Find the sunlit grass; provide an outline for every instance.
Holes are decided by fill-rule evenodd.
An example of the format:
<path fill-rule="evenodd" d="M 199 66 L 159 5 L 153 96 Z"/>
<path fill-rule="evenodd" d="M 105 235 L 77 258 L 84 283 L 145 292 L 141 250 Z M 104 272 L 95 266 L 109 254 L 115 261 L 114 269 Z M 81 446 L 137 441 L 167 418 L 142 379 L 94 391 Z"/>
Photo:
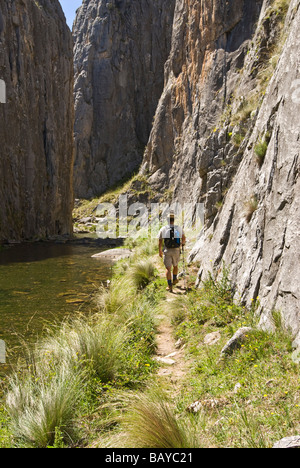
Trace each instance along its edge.
<path fill-rule="evenodd" d="M 75 373 L 67 366 L 61 365 L 50 373 L 48 364 L 44 370 L 42 363 L 26 372 L 21 376 L 15 373 L 9 380 L 9 391 L 7 395 L 6 402 L 10 418 L 10 426 L 16 443 L 20 445 L 44 448 L 54 443 L 56 431 L 60 430 L 66 442 L 71 446 L 75 437 L 76 427 L 76 418 L 79 402 L 82 396 L 83 387 L 82 382 L 82 377 L 79 373 Z"/>
<path fill-rule="evenodd" d="M 194 428 L 187 423 L 179 420 L 175 413 L 175 409 L 170 400 L 164 394 L 162 390 L 153 386 L 150 390 L 142 394 L 137 395 L 122 419 L 122 431 L 119 437 L 113 439 L 113 443 L 123 447 L 136 448 L 159 448 L 163 449 L 186 448 L 193 448 L 200 447 L 199 441 Z"/>

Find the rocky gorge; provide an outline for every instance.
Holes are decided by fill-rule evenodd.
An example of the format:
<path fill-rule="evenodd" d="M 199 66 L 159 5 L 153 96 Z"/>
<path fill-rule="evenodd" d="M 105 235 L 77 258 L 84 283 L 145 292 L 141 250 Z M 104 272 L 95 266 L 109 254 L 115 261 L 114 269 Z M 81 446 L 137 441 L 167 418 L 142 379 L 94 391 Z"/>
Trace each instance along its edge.
<path fill-rule="evenodd" d="M 0 6 L 1 78 L 7 85 L 7 104 L 1 104 L 2 121 L 1 134 L 1 240 L 31 239 L 71 234 L 74 191 L 77 197 L 86 198 L 102 193 L 137 170 L 146 180 L 156 198 L 168 192 L 173 200 L 205 204 L 205 224 L 190 255 L 190 261 L 201 262 L 198 284 L 212 267 L 216 272 L 224 262 L 230 266 L 236 293 L 248 307 L 258 297 L 264 325 L 271 325 L 267 314 L 274 309 L 284 310 L 285 325 L 293 330 L 295 343 L 299 344 L 299 202 L 298 198 L 299 148 L 299 131 L 297 122 L 299 66 L 297 53 L 299 6 L 298 0 L 257 0 L 149 2 L 85 0 L 78 11 L 73 30 L 73 42 L 59 3 L 47 1 L 2 1 Z"/>
<path fill-rule="evenodd" d="M 138 2 L 125 0 L 113 1 L 96 1 L 84 0 L 75 20 L 73 31 L 74 42 L 75 96 L 75 162 L 74 169 L 75 195 L 80 198 L 87 198 L 101 194 L 115 184 L 129 177 L 141 164 L 144 148 L 147 143 L 158 101 L 163 90 L 164 80 L 164 65 L 170 51 L 173 15 L 175 0 L 151 2 L 144 0 Z"/>
<path fill-rule="evenodd" d="M 198 284 L 211 270 L 220 271 L 223 263 L 229 265 L 237 296 L 250 307 L 252 302 L 258 300 L 262 314 L 261 325 L 271 326 L 270 312 L 277 309 L 283 311 L 285 324 L 295 337 L 295 346 L 299 346 L 299 294 L 297 286 L 299 279 L 299 202 L 298 198 L 299 148 L 299 128 L 296 117 L 299 102 L 295 97 L 295 88 L 299 75 L 298 40 L 299 2 L 235 1 L 226 2 L 177 2 L 173 31 L 172 50 L 166 65 L 166 85 L 158 107 L 151 135 L 145 152 L 142 171 L 148 174 L 150 184 L 159 192 L 172 185 L 175 199 L 201 200 L 205 206 L 205 225 L 190 255 L 190 261 L 199 261 L 201 265 L 198 277 Z M 183 40 L 186 48 L 181 47 Z"/>
<path fill-rule="evenodd" d="M 248 306 L 259 298 L 262 326 L 270 326 L 269 313 L 277 309 L 282 311 L 286 327 L 292 330 L 297 346 L 299 342 L 299 134 L 297 117 L 299 78 L 298 42 L 299 0 L 240 0 L 220 1 L 179 0 L 149 2 L 84 0 L 73 26 L 73 41 L 58 1 L 2 1 L 0 5 L 0 71 L 7 88 L 7 104 L 1 104 L 1 218 L 0 232 L 2 240 L 38 239 L 72 234 L 72 213 L 74 196 L 86 198 L 100 194 L 136 171 L 145 179 L 156 199 L 168 192 L 173 202 L 203 203 L 205 208 L 205 224 L 188 260 L 201 263 L 198 284 L 211 269 L 218 271 L 223 263 L 229 264 L 236 295 Z"/>
<path fill-rule="evenodd" d="M 299 129 L 296 116 L 298 108 L 299 64 L 297 52 L 299 1 L 271 0 L 190 1 L 176 0 L 174 14 L 172 3 L 164 2 L 166 45 L 160 61 L 168 54 L 164 69 L 164 86 L 158 102 L 142 161 L 137 157 L 132 158 L 140 165 L 140 176 L 146 180 L 153 199 L 196 203 L 203 203 L 205 210 L 205 224 L 188 260 L 201 263 L 197 284 L 212 270 L 218 273 L 225 262 L 231 269 L 231 277 L 238 297 L 249 307 L 256 301 L 262 314 L 262 326 L 271 326 L 270 312 L 277 309 L 283 311 L 285 324 L 295 337 L 295 345 L 299 346 L 299 295 L 297 285 L 299 281 L 299 202 L 298 198 L 299 148 Z M 113 2 L 104 8 L 101 2 L 85 2 L 77 17 L 74 28 L 75 42 L 88 27 L 82 27 L 82 18 L 88 8 L 95 12 L 90 27 L 101 17 L 101 27 L 98 34 L 98 59 L 95 63 L 95 35 L 85 46 L 81 55 L 84 65 L 79 69 L 75 94 L 79 127 L 87 123 L 82 109 L 89 108 L 88 115 L 92 116 L 92 94 L 100 91 L 87 77 L 100 66 L 105 67 L 115 56 L 102 41 L 121 31 L 128 37 L 127 14 L 132 18 L 131 2 Z M 105 105 L 99 105 L 99 119 L 105 111 L 105 123 L 97 125 L 98 133 L 105 129 L 105 139 L 99 135 L 97 151 L 106 154 L 111 144 L 105 143 L 109 135 L 124 134 L 122 114 L 112 106 L 108 112 Z M 134 80 L 128 78 L 132 62 L 124 60 L 124 52 L 119 48 L 116 55 L 123 65 L 116 70 L 110 68 L 110 83 L 127 75 L 127 92 Z M 130 164 L 131 158 L 124 155 L 123 149 L 114 149 L 117 159 L 108 157 L 107 161 L 113 161 L 114 182 L 119 179 L 118 170 L 126 174 L 125 164 Z M 86 147 L 89 153 L 91 131 L 78 131 L 77 148 Z M 82 151 L 77 149 L 77 164 L 92 165 L 93 157 L 83 158 Z M 126 116 L 126 137 L 132 141 L 132 118 Z M 144 67 L 148 68 L 148 52 L 142 50 Z M 162 33 L 154 20 L 151 34 Z M 114 139 L 114 146 L 126 143 L 123 137 Z M 90 94 L 91 106 L 82 96 L 88 89 Z M 101 162 L 101 176 L 97 180 L 102 180 L 107 171 Z M 106 92 L 106 82 L 99 78 L 102 92 Z M 144 79 L 142 87 L 145 97 L 149 93 Z M 119 22 L 124 14 L 123 28 L 115 18 L 117 12 Z M 117 102 L 122 106 L 122 93 Z M 75 55 L 81 48 L 75 45 Z M 127 93 L 127 105 L 132 105 Z M 137 101 L 146 108 L 144 100 Z M 78 168 L 77 173 L 87 173 Z M 141 86 L 135 81 L 136 90 Z M 108 113 L 114 108 L 113 117 Z M 153 89 L 153 80 L 148 85 Z M 80 62 L 77 57 L 77 70 Z"/>
<path fill-rule="evenodd" d="M 277 446 L 299 446 L 299 356 L 300 345 L 299 266 L 300 257 L 299 156 L 300 127 L 298 117 L 300 82 L 299 45 L 300 0 L 82 0 L 71 33 L 58 0 L 0 0 L 0 196 L 0 246 L 25 241 L 30 251 L 31 241 L 56 240 L 56 244 L 82 242 L 73 234 L 96 236 L 98 201 L 109 201 L 117 207 L 117 196 L 127 193 L 129 202 L 155 202 L 203 204 L 205 222 L 189 246 L 187 269 L 189 275 L 173 294 L 165 292 L 164 268 L 158 257 L 156 240 L 125 241 L 124 248 L 93 254 L 94 261 L 123 259 L 115 270 L 110 265 L 111 279 L 104 278 L 93 300 L 95 315 L 89 322 L 83 315 L 63 325 L 40 349 L 36 368 L 13 378 L 8 400 L 16 441 L 36 446 L 82 443 L 83 438 L 75 435 L 78 426 L 87 426 L 92 446 L 113 446 L 117 444 L 159 444 L 164 433 L 163 414 L 173 424 L 167 447 L 234 446 L 271 446 L 282 437 Z M 155 378 L 169 389 L 170 400 L 145 392 L 144 383 Z M 64 406 L 39 432 L 35 423 L 43 420 L 46 404 L 53 410 L 52 400 Z M 162 430 L 155 441 L 141 439 L 154 420 Z M 123 246 L 124 238 L 99 241 L 99 250 Z M 185 413 L 199 418 L 195 439 Z M 61 297 L 72 294 L 70 301 L 78 301 L 75 290 L 58 292 Z M 127 416 L 128 402 L 136 390 L 137 400 Z M 31 291 L 12 291 L 19 296 L 31 301 Z M 124 434 L 119 432 L 120 414 L 125 413 Z M 3 439 L 0 407 L 0 447 Z M 135 428 L 127 440 L 129 427 Z M 0 289 L 5 302 L 7 292 Z M 174 396 L 176 411 L 171 411 Z M 63 289 L 66 279 L 59 280 Z"/>

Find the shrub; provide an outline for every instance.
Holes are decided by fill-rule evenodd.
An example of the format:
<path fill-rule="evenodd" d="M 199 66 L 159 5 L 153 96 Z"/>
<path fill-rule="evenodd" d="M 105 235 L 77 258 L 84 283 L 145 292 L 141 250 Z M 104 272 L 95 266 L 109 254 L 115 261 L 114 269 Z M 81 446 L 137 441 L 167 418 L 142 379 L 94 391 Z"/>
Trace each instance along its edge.
<path fill-rule="evenodd" d="M 261 140 L 256 144 L 255 149 L 256 159 L 260 167 L 262 166 L 265 159 L 265 157 L 268 147 L 268 142 L 265 140 Z"/>

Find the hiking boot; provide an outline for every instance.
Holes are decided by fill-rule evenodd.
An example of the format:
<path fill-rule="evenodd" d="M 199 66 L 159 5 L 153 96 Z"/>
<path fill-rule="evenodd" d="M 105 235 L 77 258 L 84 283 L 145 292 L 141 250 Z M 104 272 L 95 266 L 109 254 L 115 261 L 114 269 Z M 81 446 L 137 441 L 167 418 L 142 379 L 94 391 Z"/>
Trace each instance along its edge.
<path fill-rule="evenodd" d="M 167 291 L 172 292 L 173 292 L 172 286 L 168 286 L 166 289 Z"/>
<path fill-rule="evenodd" d="M 175 280 L 173 280 L 173 286 L 177 285 L 179 282 L 179 280 L 177 279 Z"/>

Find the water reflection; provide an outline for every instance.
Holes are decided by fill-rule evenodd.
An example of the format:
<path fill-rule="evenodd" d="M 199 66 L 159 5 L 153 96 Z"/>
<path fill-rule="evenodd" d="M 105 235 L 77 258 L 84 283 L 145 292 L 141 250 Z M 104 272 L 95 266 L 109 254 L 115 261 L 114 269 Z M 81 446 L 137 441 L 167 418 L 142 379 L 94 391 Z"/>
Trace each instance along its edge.
<path fill-rule="evenodd" d="M 111 276 L 111 263 L 90 257 L 100 251 L 99 247 L 92 245 L 38 243 L 32 244 L 17 245 L 0 252 L 0 339 L 5 340 L 7 352 L 7 363 L 14 361 L 20 351 L 19 347 L 22 342 L 26 344 L 36 340 L 37 335 L 41 333 L 46 323 L 58 322 L 79 311 L 89 312 L 91 308 L 91 298 L 100 285 Z"/>

